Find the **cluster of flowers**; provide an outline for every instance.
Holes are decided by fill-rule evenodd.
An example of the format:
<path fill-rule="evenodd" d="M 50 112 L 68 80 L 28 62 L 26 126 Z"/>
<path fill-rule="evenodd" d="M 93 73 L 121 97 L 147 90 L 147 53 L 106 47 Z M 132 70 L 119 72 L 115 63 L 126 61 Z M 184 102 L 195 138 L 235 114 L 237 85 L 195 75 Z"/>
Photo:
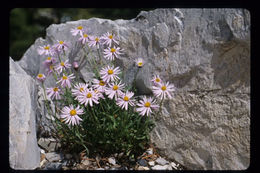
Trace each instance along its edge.
<path fill-rule="evenodd" d="M 172 98 L 171 92 L 175 90 L 173 85 L 162 81 L 159 75 L 155 75 L 151 81 L 153 82 L 153 91 L 155 98 L 143 96 L 141 99 L 134 97 L 134 93 L 125 89 L 125 85 L 118 76 L 121 72 L 120 68 L 109 65 L 102 68 L 99 72 L 101 79 L 95 78 L 87 83 L 83 83 L 75 81 L 75 77 L 72 73 L 70 69 L 72 66 L 68 60 L 62 61 L 60 57 L 62 51 L 66 57 L 65 51 L 70 47 L 68 42 L 57 40 L 59 43 L 52 45 L 40 46 L 38 51 L 39 55 L 44 55 L 48 56 L 44 63 L 47 70 L 47 75 L 53 74 L 56 79 L 57 86 L 46 89 L 48 98 L 59 100 L 65 89 L 69 89 L 74 97 L 74 99 L 78 101 L 80 105 L 75 106 L 71 105 L 63 107 L 60 117 L 67 123 L 70 125 L 78 125 L 82 120 L 79 115 L 84 114 L 83 106 L 88 106 L 93 107 L 93 104 L 99 104 L 101 99 L 105 99 L 104 94 L 110 99 L 115 100 L 117 105 L 123 109 L 128 110 L 129 105 L 132 106 L 137 106 L 136 110 L 140 115 L 144 116 L 144 115 L 148 116 L 159 108 L 158 101 L 167 98 Z M 101 38 L 87 35 L 82 26 L 79 26 L 71 30 L 72 36 L 80 35 L 79 41 L 84 45 L 86 44 L 90 47 L 94 47 L 99 48 L 100 44 L 108 46 L 103 53 L 105 59 L 112 61 L 120 55 L 122 50 L 117 46 L 110 47 L 113 45 L 118 45 L 118 42 L 113 34 L 107 33 L 100 37 Z M 138 67 L 142 67 L 144 62 L 142 58 L 137 58 L 136 63 Z M 46 78 L 44 74 L 38 74 L 37 79 L 43 83 Z M 73 66 L 75 69 L 79 68 L 77 62 L 73 62 Z M 44 85 L 43 88 L 45 91 Z"/>

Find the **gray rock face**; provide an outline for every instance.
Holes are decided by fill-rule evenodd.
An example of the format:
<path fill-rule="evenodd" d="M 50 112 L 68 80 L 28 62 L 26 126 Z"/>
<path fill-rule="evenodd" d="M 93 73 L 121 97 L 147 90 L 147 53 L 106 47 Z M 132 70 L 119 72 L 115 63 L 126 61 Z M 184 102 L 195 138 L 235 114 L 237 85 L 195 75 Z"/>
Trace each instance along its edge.
<path fill-rule="evenodd" d="M 10 84 L 9 97 L 9 158 L 10 167 L 14 169 L 34 169 L 38 167 L 40 163 L 40 149 L 38 148 L 36 136 L 36 122 L 35 118 L 37 113 L 37 108 L 36 104 L 37 100 L 37 90 L 35 81 L 29 76 L 26 73 L 19 65 L 10 58 L 9 62 L 10 68 L 10 75 L 9 80 Z"/>
<path fill-rule="evenodd" d="M 67 52 L 71 62 L 82 58 L 83 54 L 78 43 L 75 43 L 78 38 L 71 36 L 70 29 L 80 25 L 88 29 L 90 35 L 101 35 L 108 31 L 112 31 L 119 36 L 120 46 L 124 51 L 120 58 L 116 60 L 116 65 L 121 67 L 124 74 L 124 82 L 131 85 L 136 78 L 138 84 L 136 86 L 140 94 L 151 94 L 151 84 L 149 80 L 153 74 L 159 74 L 162 79 L 174 84 L 177 89 L 172 100 L 166 100 L 161 117 L 151 135 L 152 142 L 159 148 L 161 152 L 169 158 L 175 160 L 189 169 L 245 169 L 249 166 L 250 154 L 250 39 L 250 13 L 243 9 L 158 9 L 148 12 L 142 12 L 133 20 L 109 20 L 94 18 L 87 20 L 80 20 L 57 25 L 53 24 L 47 30 L 46 40 L 38 39 L 25 54 L 20 63 L 27 73 L 34 77 L 43 70 L 38 66 L 44 59 L 35 57 L 36 48 L 41 43 L 53 44 L 57 40 L 69 40 L 73 46 L 71 51 Z M 93 75 L 92 70 L 94 66 L 86 63 L 80 70 L 82 77 L 86 82 Z M 134 64 L 135 57 L 143 57 L 145 64 L 143 68 L 138 70 Z M 95 52 L 91 58 L 99 57 Z M 34 63 L 38 65 L 31 67 Z"/>

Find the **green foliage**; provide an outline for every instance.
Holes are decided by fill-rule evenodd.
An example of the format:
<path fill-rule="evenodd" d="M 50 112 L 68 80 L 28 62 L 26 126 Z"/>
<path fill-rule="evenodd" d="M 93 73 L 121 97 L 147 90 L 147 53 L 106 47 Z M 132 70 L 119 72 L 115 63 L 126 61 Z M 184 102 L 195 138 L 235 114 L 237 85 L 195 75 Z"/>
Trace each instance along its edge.
<path fill-rule="evenodd" d="M 80 117 L 84 120 L 79 126 L 74 126 L 70 128 L 64 123 L 57 119 L 56 122 L 58 125 L 58 132 L 63 148 L 68 152 L 80 152 L 84 150 L 91 155 L 98 153 L 102 155 L 107 155 L 109 154 L 123 152 L 127 155 L 134 155 L 136 156 L 142 152 L 149 143 L 149 134 L 154 126 L 154 122 L 152 121 L 150 117 L 142 116 L 135 112 L 133 107 L 130 107 L 128 111 L 123 110 L 115 104 L 115 100 L 111 100 L 105 96 L 105 99 L 100 101 L 100 103 L 91 107 L 88 105 L 87 107 L 81 106 L 84 110 L 85 114 Z M 65 104 L 74 104 L 75 107 L 79 104 L 75 101 L 71 94 L 72 93 L 67 93 L 63 100 Z"/>

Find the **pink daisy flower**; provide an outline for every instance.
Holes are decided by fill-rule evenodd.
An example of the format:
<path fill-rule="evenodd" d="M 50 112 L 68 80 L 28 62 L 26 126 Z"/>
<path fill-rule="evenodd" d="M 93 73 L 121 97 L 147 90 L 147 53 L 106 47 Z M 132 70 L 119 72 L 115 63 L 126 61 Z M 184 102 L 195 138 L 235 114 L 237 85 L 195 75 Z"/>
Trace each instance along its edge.
<path fill-rule="evenodd" d="M 140 113 L 140 115 L 144 116 L 146 114 L 147 116 L 151 114 L 152 113 L 152 109 L 158 109 L 159 107 L 151 97 L 147 98 L 146 97 L 145 95 L 142 100 L 139 101 L 139 103 L 137 103 L 137 106 L 140 106 L 135 110 Z"/>
<path fill-rule="evenodd" d="M 103 55 L 104 53 L 104 58 L 105 58 L 112 61 L 113 60 L 119 56 L 117 55 L 123 54 L 120 52 L 121 50 L 118 46 L 117 48 L 115 47 L 111 48 L 108 48 L 104 50 Z"/>
<path fill-rule="evenodd" d="M 49 65 L 46 67 L 46 72 L 48 77 L 54 70 L 54 66 L 53 65 Z"/>
<path fill-rule="evenodd" d="M 40 73 L 41 74 L 38 74 L 36 78 L 41 82 L 42 82 L 46 79 L 45 75 Z"/>
<path fill-rule="evenodd" d="M 175 88 L 173 84 L 169 84 L 169 82 L 165 83 L 167 84 L 163 83 L 158 83 L 158 86 L 154 86 L 151 88 L 153 88 L 152 90 L 155 96 L 161 99 L 165 99 L 167 96 L 170 100 L 172 97 L 170 92 L 176 91 L 175 90 Z"/>
<path fill-rule="evenodd" d="M 81 34 L 80 33 L 80 38 L 77 40 L 79 41 L 84 45 L 90 40 L 89 35 L 85 33 Z"/>
<path fill-rule="evenodd" d="M 151 81 L 155 84 L 153 85 L 157 85 L 158 86 L 162 81 L 160 77 L 158 76 L 160 75 L 154 75 Z"/>
<path fill-rule="evenodd" d="M 64 87 L 68 86 L 68 88 L 71 88 L 71 80 L 76 77 L 72 75 L 74 74 L 72 74 L 68 76 L 65 76 L 63 73 L 63 75 L 59 81 L 57 81 L 57 85 L 59 83 L 61 83 L 61 86 Z"/>
<path fill-rule="evenodd" d="M 68 42 L 64 41 L 62 41 L 56 40 L 59 42 L 53 46 L 55 50 L 59 52 L 63 50 L 67 50 L 69 46 Z"/>
<path fill-rule="evenodd" d="M 93 106 L 93 102 L 97 104 L 99 103 L 98 100 L 99 100 L 98 96 L 96 92 L 94 92 L 92 88 L 88 89 L 88 87 L 85 92 L 83 94 L 79 95 L 77 99 L 80 103 L 85 105 L 86 107 L 88 104 L 92 107 Z"/>
<path fill-rule="evenodd" d="M 92 83 L 93 81 L 93 85 L 92 85 L 94 89 L 96 89 L 100 91 L 100 92 L 104 92 L 106 88 L 106 83 L 102 80 L 93 79 Z"/>
<path fill-rule="evenodd" d="M 47 57 L 45 61 L 43 63 L 45 67 L 49 67 L 48 66 L 55 63 L 56 62 L 55 58 L 49 57 Z"/>
<path fill-rule="evenodd" d="M 99 37 L 89 36 L 89 40 L 88 43 L 89 47 L 94 47 L 99 48 L 100 40 L 100 38 Z"/>
<path fill-rule="evenodd" d="M 62 71 L 71 67 L 71 63 L 70 65 L 68 61 L 70 60 L 66 60 L 65 62 L 61 61 L 58 65 L 55 66 L 55 69 L 59 74 L 63 72 Z"/>
<path fill-rule="evenodd" d="M 100 73 L 101 77 L 102 80 L 107 83 L 111 81 L 115 81 L 115 80 L 120 78 L 118 76 L 121 71 L 120 71 L 119 67 L 114 68 L 112 65 L 111 67 L 109 66 L 106 67 L 101 69 Z"/>
<path fill-rule="evenodd" d="M 51 88 L 47 88 L 46 91 L 47 91 L 47 95 L 50 99 L 54 99 L 55 97 L 56 100 L 61 98 L 60 95 L 60 91 L 61 91 L 58 87 L 55 87 Z"/>
<path fill-rule="evenodd" d="M 46 56 L 51 55 L 52 57 L 53 53 L 52 48 L 51 49 L 50 45 L 46 45 L 44 46 L 39 46 L 39 49 L 37 50 L 39 55 L 48 55 Z"/>
<path fill-rule="evenodd" d="M 66 106 L 61 110 L 61 114 L 60 117 L 64 119 L 66 123 L 73 126 L 74 125 L 78 125 L 82 119 L 77 115 L 81 115 L 85 113 L 83 111 L 78 105 L 75 109 L 73 106 L 74 105 L 69 105 L 71 106 Z"/>
<path fill-rule="evenodd" d="M 110 84 L 109 82 L 108 85 L 110 87 L 106 88 L 105 93 L 110 99 L 113 99 L 115 96 L 115 100 L 116 99 L 123 94 L 122 90 L 124 89 L 124 85 L 123 83 L 122 85 L 120 80 L 119 82 Z"/>
<path fill-rule="evenodd" d="M 116 36 L 112 34 L 111 34 L 108 32 L 101 37 L 101 38 L 103 42 L 103 44 L 105 44 L 109 46 L 110 48 L 112 44 L 112 43 L 116 43 L 118 46 L 118 41 L 116 40 Z"/>
<path fill-rule="evenodd" d="M 126 93 L 123 93 L 117 100 L 116 104 L 122 108 L 123 109 L 128 110 L 128 104 L 132 106 L 136 105 L 135 104 L 135 101 L 132 97 L 135 95 L 133 94 L 135 93 L 126 91 Z"/>
<path fill-rule="evenodd" d="M 83 34 L 83 27 L 82 26 L 78 26 L 78 27 L 71 29 L 71 31 L 69 32 L 71 32 L 73 36 L 75 36 L 79 34 Z"/>
<path fill-rule="evenodd" d="M 76 96 L 77 99 L 78 97 L 78 96 L 83 94 L 87 89 L 88 88 L 88 84 L 83 83 L 79 83 L 73 86 L 75 87 L 72 89 L 71 88 L 72 94 L 72 95 Z"/>
<path fill-rule="evenodd" d="M 141 68 L 143 66 L 144 62 L 145 61 L 141 58 L 137 58 L 135 61 L 135 62 L 137 66 L 137 67 Z"/>
<path fill-rule="evenodd" d="M 98 89 L 95 89 L 94 91 L 97 95 L 98 98 L 106 99 L 105 98 L 102 93 L 103 92 Z"/>

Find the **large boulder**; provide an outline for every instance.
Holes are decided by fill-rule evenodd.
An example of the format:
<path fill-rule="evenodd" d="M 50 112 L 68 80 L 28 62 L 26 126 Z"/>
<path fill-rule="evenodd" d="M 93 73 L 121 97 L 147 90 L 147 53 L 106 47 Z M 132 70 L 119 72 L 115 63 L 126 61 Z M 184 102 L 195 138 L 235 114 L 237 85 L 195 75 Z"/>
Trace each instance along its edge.
<path fill-rule="evenodd" d="M 10 84 L 9 97 L 9 159 L 10 167 L 14 169 L 34 169 L 40 166 L 40 151 L 37 144 L 36 131 L 36 116 L 38 111 L 37 108 L 37 88 L 35 80 L 30 77 L 19 65 L 10 58 L 9 62 L 10 66 L 10 75 L 9 80 Z"/>
<path fill-rule="evenodd" d="M 66 54 L 70 57 L 70 62 L 80 59 L 84 52 L 80 50 L 81 46 L 76 42 L 77 38 L 71 35 L 70 29 L 81 25 L 87 29 L 89 35 L 101 35 L 108 31 L 113 32 L 119 37 L 120 47 L 124 49 L 124 53 L 116 61 L 116 65 L 120 66 L 124 73 L 124 82 L 131 85 L 135 79 L 137 88 L 140 94 L 151 94 L 151 84 L 150 80 L 153 74 L 159 74 L 166 81 L 173 83 L 176 87 L 175 97 L 171 100 L 166 100 L 161 117 L 151 135 L 152 142 L 159 148 L 161 153 L 190 169 L 245 169 L 249 166 L 250 154 L 250 27 L 250 13 L 244 9 L 157 9 L 149 12 L 141 12 L 136 18 L 129 20 L 111 20 L 95 18 L 69 22 L 62 24 L 54 24 L 47 28 L 45 40 L 41 38 L 37 39 L 35 44 L 31 46 L 19 62 L 28 74 L 34 77 L 43 70 L 39 65 L 44 59 L 37 55 L 37 47 L 40 42 L 52 44 L 59 40 L 70 41 L 72 47 Z M 86 64 L 80 71 L 83 79 L 87 82 L 93 75 L 94 64 Z M 144 68 L 138 69 L 134 64 L 135 57 L 142 57 L 145 61 Z M 98 54 L 93 53 L 91 58 L 98 58 Z M 53 85 L 53 80 L 49 80 L 48 85 Z"/>

